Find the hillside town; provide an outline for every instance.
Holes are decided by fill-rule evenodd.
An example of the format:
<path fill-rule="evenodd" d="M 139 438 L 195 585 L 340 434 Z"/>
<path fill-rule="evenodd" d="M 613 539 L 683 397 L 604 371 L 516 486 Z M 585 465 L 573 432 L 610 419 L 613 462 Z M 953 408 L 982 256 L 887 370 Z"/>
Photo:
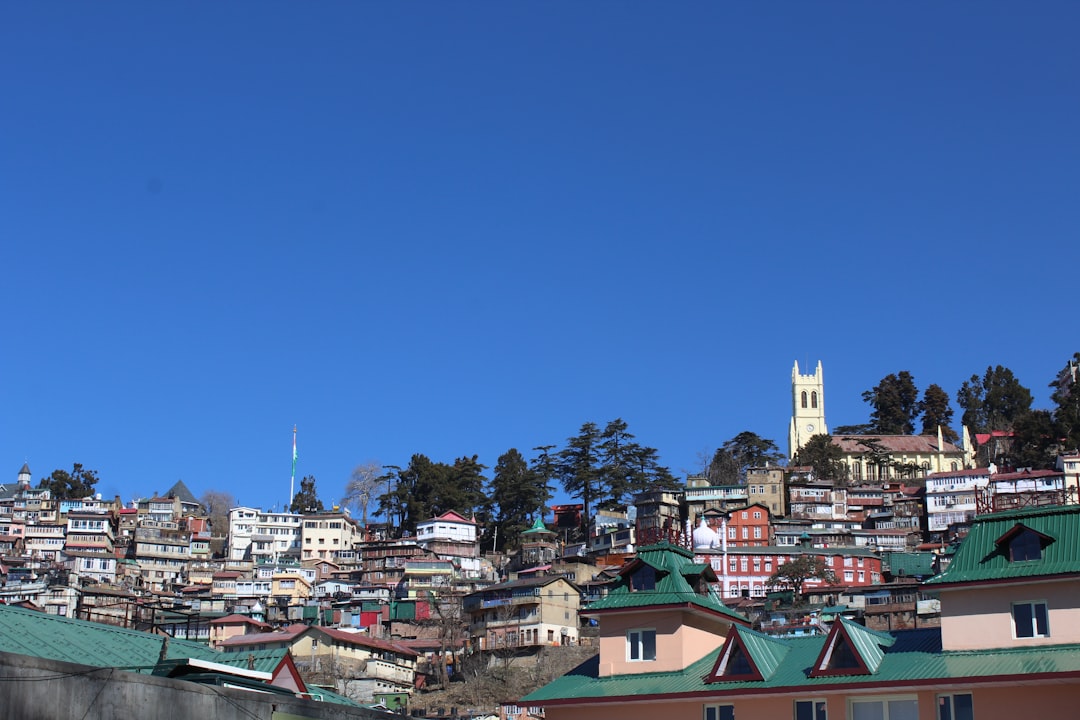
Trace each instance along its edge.
<path fill-rule="evenodd" d="M 1045 708 L 1055 708 L 1080 689 L 1080 630 L 1066 619 L 1080 612 L 1080 453 L 1063 453 L 1052 470 L 979 464 L 979 447 L 1008 440 L 1004 435 L 963 433 L 952 443 L 940 425 L 934 435 L 828 435 L 821 363 L 808 375 L 793 367 L 788 462 L 747 468 L 737 484 L 715 484 L 706 474 L 687 476 L 681 487 L 641 491 L 624 510 L 557 504 L 538 515 L 507 552 L 482 547 L 476 518 L 451 508 L 417 523 L 415 532 L 399 536 L 387 522 L 363 522 L 342 506 L 310 513 L 232 506 L 218 523 L 184 483 L 130 502 L 100 497 L 59 498 L 35 483 L 27 463 L 0 490 L 0 652 L 97 667 L 142 666 L 177 677 L 212 671 L 234 683 L 267 684 L 285 693 L 375 712 L 426 713 L 419 699 L 428 691 L 501 663 L 528 667 L 558 648 L 589 648 L 594 657 L 577 671 L 521 697 L 506 697 L 491 707 L 453 708 L 453 714 L 508 718 L 580 718 L 618 702 L 620 715 L 651 717 L 659 701 L 686 717 L 927 718 L 920 708 L 938 704 L 940 718 L 1003 717 L 1002 682 L 1041 682 Z M 829 478 L 797 462 L 799 449 L 821 435 L 831 441 L 844 478 Z M 103 651 L 121 638 L 138 638 L 140 657 L 122 660 Z M 80 642 L 55 642 L 67 633 L 80 634 Z"/>

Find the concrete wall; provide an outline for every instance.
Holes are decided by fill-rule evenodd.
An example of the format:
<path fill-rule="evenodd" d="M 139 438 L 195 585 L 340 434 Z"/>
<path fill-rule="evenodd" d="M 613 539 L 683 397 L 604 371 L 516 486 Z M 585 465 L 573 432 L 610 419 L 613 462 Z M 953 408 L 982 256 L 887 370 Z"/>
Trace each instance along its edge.
<path fill-rule="evenodd" d="M 295 720 L 302 717 L 317 720 L 386 719 L 400 717 L 386 713 L 301 699 L 198 684 L 181 680 L 161 678 L 106 668 L 97 668 L 0 652 L 0 676 L 5 679 L 0 696 L 0 718 L 28 720 Z"/>

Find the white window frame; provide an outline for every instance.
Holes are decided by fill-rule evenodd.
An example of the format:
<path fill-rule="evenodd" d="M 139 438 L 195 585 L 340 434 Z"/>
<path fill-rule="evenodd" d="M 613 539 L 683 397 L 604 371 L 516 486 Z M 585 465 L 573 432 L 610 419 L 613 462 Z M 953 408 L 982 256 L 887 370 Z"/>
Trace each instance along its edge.
<path fill-rule="evenodd" d="M 951 693 L 947 694 L 942 694 L 937 696 L 937 703 L 936 716 L 937 720 L 968 720 L 974 717 L 974 702 L 973 693 Z M 965 696 L 970 699 L 971 707 L 971 714 L 961 718 L 957 718 L 954 699 L 959 696 Z"/>
<path fill-rule="evenodd" d="M 854 705 L 861 703 L 880 703 L 882 706 L 882 712 L 881 716 L 882 720 L 894 720 L 889 713 L 889 703 L 896 702 L 911 702 L 915 704 L 915 717 L 919 718 L 918 709 L 918 695 L 906 694 L 904 695 L 870 696 L 864 697 L 852 697 L 847 699 L 847 717 L 853 720 L 855 720 L 855 712 Z"/>
<path fill-rule="evenodd" d="M 734 704 L 725 703 L 723 704 L 708 704 L 703 706 L 703 720 L 734 720 L 735 716 Z"/>
<path fill-rule="evenodd" d="M 626 638 L 626 662 L 648 662 L 656 660 L 656 642 L 657 636 L 655 628 L 635 628 L 627 631 Z M 646 640 L 650 633 L 652 637 L 652 657 L 646 657 L 646 653 L 647 649 Z M 639 657 L 632 657 L 636 653 Z"/>
<path fill-rule="evenodd" d="M 827 702 L 825 698 L 809 698 L 807 699 L 796 699 L 793 704 L 793 714 L 792 716 L 794 720 L 799 720 L 799 705 L 809 705 L 810 712 L 813 720 L 827 720 Z"/>
<path fill-rule="evenodd" d="M 1051 636 L 1051 632 L 1049 626 L 1049 604 L 1044 600 L 1032 600 L 1012 603 L 1010 612 L 1014 638 L 1021 640 L 1047 638 Z M 1022 635 L 1018 632 L 1019 628 L 1016 613 L 1016 607 L 1025 605 L 1031 607 L 1031 621 L 1032 623 L 1030 635 Z M 1038 628 L 1037 615 L 1035 609 L 1038 605 L 1042 607 L 1045 615 L 1045 633 L 1039 633 Z"/>

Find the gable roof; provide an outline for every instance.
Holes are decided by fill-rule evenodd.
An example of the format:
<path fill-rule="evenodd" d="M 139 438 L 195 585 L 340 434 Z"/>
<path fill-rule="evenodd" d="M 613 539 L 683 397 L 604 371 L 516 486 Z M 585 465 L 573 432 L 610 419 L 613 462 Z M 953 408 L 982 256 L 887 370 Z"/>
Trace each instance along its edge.
<path fill-rule="evenodd" d="M 895 642 L 895 638 L 887 633 L 871 630 L 840 616 L 833 624 L 810 673 L 811 677 L 825 676 L 873 674 L 877 671 L 884 657 L 884 649 L 892 646 Z M 855 660 L 857 667 L 840 667 L 833 663 L 833 659 L 842 649 L 846 649 Z"/>
<path fill-rule="evenodd" d="M 1003 582 L 1066 575 L 1080 575 L 1080 505 L 1068 505 L 1016 510 L 978 516 L 972 522 L 971 529 L 944 572 L 925 582 L 929 585 L 942 586 L 974 583 Z M 1010 561 L 1006 542 L 1004 546 L 998 542 L 1014 531 L 1019 524 L 1053 541 L 1044 545 L 1041 560 Z"/>
<path fill-rule="evenodd" d="M 724 671 L 730 669 L 724 667 L 725 661 L 730 659 L 736 646 L 745 654 L 758 680 L 765 680 L 773 675 L 791 648 L 790 644 L 780 639 L 733 624 L 730 630 L 708 680 L 712 682 L 724 682 L 733 679 L 746 679 L 744 678 L 734 678 Z"/>
<path fill-rule="evenodd" d="M 833 445 L 838 446 L 844 453 L 855 454 L 868 452 L 869 448 L 862 441 L 869 440 L 877 443 L 884 449 L 893 454 L 935 454 L 939 452 L 948 453 L 963 453 L 962 449 L 954 444 L 944 440 L 939 448 L 936 435 L 832 435 Z"/>
<path fill-rule="evenodd" d="M 440 515 L 431 518 L 426 521 L 418 523 L 422 525 L 438 521 L 450 522 L 473 525 L 477 524 L 475 520 L 468 519 L 453 510 L 444 512 Z"/>
<path fill-rule="evenodd" d="M 220 641 L 219 646 L 229 652 L 234 652 L 263 644 L 282 643 L 290 644 L 299 636 L 312 629 L 309 626 L 297 623 L 280 630 L 268 632 L 239 635 Z"/>
<path fill-rule="evenodd" d="M 409 647 L 381 639 L 372 637 L 364 633 L 356 632 L 333 628 L 319 627 L 315 629 L 339 641 L 368 648 L 390 652 L 401 656 L 415 658 L 419 656 L 418 652 Z"/>
<path fill-rule="evenodd" d="M 466 595 L 463 597 L 480 596 L 501 591 L 532 587 L 544 587 L 550 584 L 562 581 L 571 586 L 575 591 L 580 592 L 579 586 L 562 575 L 531 575 L 527 577 L 519 577 L 518 579 L 485 586 Z"/>
<path fill-rule="evenodd" d="M 585 616 L 610 611 L 651 608 L 680 605 L 690 606 L 724 616 L 739 623 L 750 624 L 744 616 L 726 607 L 710 587 L 704 595 L 698 593 L 699 579 L 715 583 L 716 576 L 709 565 L 694 563 L 694 554 L 684 548 L 665 542 L 639 549 L 637 558 L 624 566 L 607 596 L 590 604 L 581 614 Z M 634 590 L 631 585 L 631 576 L 644 566 L 648 566 L 655 571 L 655 588 L 650 590 Z"/>

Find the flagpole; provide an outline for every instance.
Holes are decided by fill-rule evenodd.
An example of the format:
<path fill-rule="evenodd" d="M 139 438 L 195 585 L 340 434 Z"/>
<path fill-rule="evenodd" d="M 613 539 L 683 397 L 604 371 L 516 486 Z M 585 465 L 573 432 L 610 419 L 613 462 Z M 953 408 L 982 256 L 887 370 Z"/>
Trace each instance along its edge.
<path fill-rule="evenodd" d="M 293 502 L 294 494 L 295 472 L 297 459 L 296 436 L 296 425 L 294 425 L 293 434 L 292 457 L 292 471 L 290 483 L 290 492 L 286 509 L 287 511 Z"/>

